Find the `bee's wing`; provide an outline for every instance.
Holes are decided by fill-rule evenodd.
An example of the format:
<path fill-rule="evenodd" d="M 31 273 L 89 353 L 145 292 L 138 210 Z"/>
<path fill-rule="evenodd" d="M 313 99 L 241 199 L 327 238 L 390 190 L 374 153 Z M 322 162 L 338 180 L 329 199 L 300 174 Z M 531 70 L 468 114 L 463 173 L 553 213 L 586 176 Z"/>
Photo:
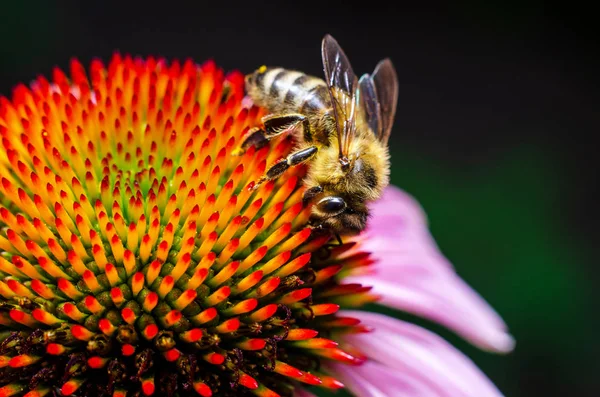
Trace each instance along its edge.
<path fill-rule="evenodd" d="M 395 115 L 397 104 L 399 87 L 397 74 L 393 65 L 390 59 L 386 58 L 378 63 L 371 77 L 372 83 L 374 86 L 380 110 L 380 122 L 381 128 L 379 138 L 382 143 L 387 144 L 391 131 Z"/>
<path fill-rule="evenodd" d="M 360 110 L 364 112 L 368 126 L 378 139 L 380 139 L 382 135 L 382 120 L 381 109 L 379 103 L 375 86 L 371 77 L 368 73 L 361 76 L 359 83 L 359 101 L 361 108 Z"/>
<path fill-rule="evenodd" d="M 347 157 L 350 145 L 355 132 L 355 114 L 357 98 L 356 96 L 358 83 L 358 80 L 347 57 L 335 39 L 331 35 L 326 35 L 323 40 L 322 45 L 322 57 L 325 76 L 330 95 L 337 127 L 340 158 Z"/>

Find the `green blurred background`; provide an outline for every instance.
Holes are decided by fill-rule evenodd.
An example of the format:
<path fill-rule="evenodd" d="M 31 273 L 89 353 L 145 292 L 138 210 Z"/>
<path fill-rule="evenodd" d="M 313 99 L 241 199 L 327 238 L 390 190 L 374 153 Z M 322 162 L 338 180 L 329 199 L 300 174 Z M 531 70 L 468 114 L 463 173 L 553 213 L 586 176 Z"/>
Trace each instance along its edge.
<path fill-rule="evenodd" d="M 315 5 L 307 3 L 127 2 L 32 1 L 3 3 L 0 27 L 0 94 L 9 95 L 13 86 L 38 74 L 49 75 L 53 66 L 67 67 L 71 55 L 87 63 L 95 56 L 107 61 L 114 50 L 143 55 L 160 55 L 171 58 L 215 59 L 222 67 L 247 72 L 264 63 L 295 68 L 321 75 L 319 44 L 324 32 L 332 33 L 344 47 L 358 73 L 371 70 L 379 58 L 389 55 L 398 67 L 401 90 L 398 115 L 391 143 L 393 164 L 391 181 L 416 196 L 427 212 L 434 237 L 459 274 L 487 299 L 505 319 L 517 341 L 516 351 L 504 357 L 480 352 L 444 329 L 417 319 L 411 319 L 440 333 L 473 358 L 507 396 L 600 396 L 598 328 L 599 272 L 595 255 L 598 238 L 598 153 L 586 134 L 599 131 L 597 39 L 592 14 L 584 9 L 555 9 L 537 2 L 461 2 L 442 7 L 392 6 L 370 2 L 353 6 L 341 2 Z"/>

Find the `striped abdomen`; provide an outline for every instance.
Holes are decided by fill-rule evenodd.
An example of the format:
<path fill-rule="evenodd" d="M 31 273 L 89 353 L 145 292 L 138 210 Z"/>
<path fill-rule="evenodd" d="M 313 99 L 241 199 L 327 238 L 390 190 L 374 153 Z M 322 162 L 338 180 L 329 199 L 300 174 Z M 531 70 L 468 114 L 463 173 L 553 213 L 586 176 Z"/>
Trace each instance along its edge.
<path fill-rule="evenodd" d="M 246 77 L 246 88 L 249 95 L 257 105 L 262 106 L 275 113 L 287 113 L 291 112 L 303 114 L 309 116 L 320 113 L 331 107 L 329 93 L 325 82 L 318 78 L 297 71 L 280 68 L 270 68 L 262 67 Z"/>

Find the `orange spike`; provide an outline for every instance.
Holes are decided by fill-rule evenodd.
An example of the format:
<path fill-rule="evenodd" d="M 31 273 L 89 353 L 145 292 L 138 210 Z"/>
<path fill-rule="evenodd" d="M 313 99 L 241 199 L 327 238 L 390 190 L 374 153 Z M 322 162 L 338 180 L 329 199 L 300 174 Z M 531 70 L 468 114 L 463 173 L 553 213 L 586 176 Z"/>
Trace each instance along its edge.
<path fill-rule="evenodd" d="M 20 282 L 14 279 L 10 279 L 6 280 L 6 285 L 18 296 L 22 296 L 31 299 L 35 299 L 35 295 L 32 294 L 31 291 Z"/>
<path fill-rule="evenodd" d="M 83 385 L 84 381 L 80 379 L 74 378 L 70 379 L 70 380 L 63 384 L 61 391 L 62 395 L 67 396 L 69 396 L 74 393 Z"/>
<path fill-rule="evenodd" d="M 290 341 L 299 341 L 311 339 L 317 336 L 319 332 L 311 329 L 305 329 L 298 328 L 294 329 L 290 329 L 285 340 Z"/>
<path fill-rule="evenodd" d="M 225 229 L 220 235 L 215 245 L 215 250 L 220 251 L 224 247 L 226 243 L 230 241 L 237 231 L 242 221 L 242 216 L 236 216 L 232 221 L 228 223 L 227 227 Z"/>
<path fill-rule="evenodd" d="M 146 271 L 146 284 L 148 285 L 152 285 L 160 273 L 162 267 L 162 263 L 158 260 L 154 260 L 148 267 Z"/>
<path fill-rule="evenodd" d="M 230 287 L 226 286 L 224 286 L 215 291 L 215 292 L 204 299 L 204 304 L 209 307 L 214 306 L 228 298 L 230 294 Z"/>
<path fill-rule="evenodd" d="M 81 276 L 85 273 L 86 270 L 88 270 L 81 259 L 77 254 L 75 251 L 72 250 L 68 252 L 67 257 L 68 255 L 68 260 L 72 268 Z"/>
<path fill-rule="evenodd" d="M 216 264 L 220 267 L 221 267 L 231 258 L 238 248 L 239 246 L 240 240 L 236 238 L 233 238 L 221 252 L 217 258 L 216 260 Z"/>
<path fill-rule="evenodd" d="M 141 384 L 144 395 L 149 396 L 153 395 L 155 391 L 155 386 L 153 377 L 147 379 L 143 379 Z"/>
<path fill-rule="evenodd" d="M 14 265 L 19 271 L 27 276 L 31 279 L 38 279 L 42 281 L 48 282 L 49 280 L 41 274 L 38 271 L 34 266 L 25 259 L 17 256 L 13 256 L 12 259 Z"/>
<path fill-rule="evenodd" d="M 115 286 L 121 283 L 122 282 L 117 271 L 116 267 L 112 264 L 107 264 L 105 268 L 105 273 L 109 282 L 111 286 Z"/>
<path fill-rule="evenodd" d="M 157 291 L 156 291 L 161 298 L 164 299 L 168 293 L 172 290 L 173 287 L 175 282 L 174 278 L 170 275 L 166 275 L 161 281 Z"/>
<path fill-rule="evenodd" d="M 339 310 L 340 306 L 336 304 L 329 303 L 325 303 L 323 304 L 319 304 L 310 306 L 314 316 L 321 316 L 333 314 L 337 312 Z"/>
<path fill-rule="evenodd" d="M 275 363 L 274 372 L 278 373 L 285 376 L 294 378 L 298 378 L 302 377 L 303 373 L 303 372 L 296 368 L 290 365 L 285 363 L 278 360 L 276 360 Z"/>
<path fill-rule="evenodd" d="M 342 269 L 343 265 L 332 265 L 334 266 L 329 266 L 317 271 L 316 274 L 315 280 L 313 284 L 317 285 L 322 283 L 328 280 L 332 277 L 336 275 Z"/>
<path fill-rule="evenodd" d="M 125 302 L 125 298 L 122 291 L 119 287 L 113 287 L 110 292 L 111 298 L 116 307 L 118 308 Z"/>
<path fill-rule="evenodd" d="M 137 317 L 135 313 L 132 309 L 128 308 L 125 308 L 121 310 L 121 316 L 123 320 L 127 323 L 131 325 L 135 323 Z"/>
<path fill-rule="evenodd" d="M 102 333 L 103 333 L 108 336 L 112 336 L 116 330 L 116 328 L 108 319 L 104 318 L 99 320 L 98 327 Z"/>
<path fill-rule="evenodd" d="M 85 248 L 79 238 L 75 234 L 71 234 L 71 245 L 73 249 L 73 250 L 79 258 L 88 260 L 90 257 L 87 252 Z M 89 234 L 89 230 L 87 234 L 88 236 Z"/>
<path fill-rule="evenodd" d="M 189 266 L 191 262 L 191 257 L 190 253 L 186 253 L 181 256 L 177 261 L 175 266 L 170 273 L 175 282 L 179 280 L 182 275 L 187 271 Z M 192 239 L 192 245 L 194 240 Z"/>
<path fill-rule="evenodd" d="M 262 350 L 266 345 L 266 340 L 262 339 L 254 338 L 256 339 L 247 339 L 243 341 L 236 344 L 237 347 L 243 350 Z"/>
<path fill-rule="evenodd" d="M 271 277 L 265 281 L 258 287 L 255 290 L 245 296 L 260 298 L 266 296 L 275 290 L 279 285 L 282 280 L 278 277 Z"/>
<path fill-rule="evenodd" d="M 53 300 L 58 298 L 50 288 L 43 282 L 39 280 L 35 279 L 31 280 L 31 284 L 30 286 L 33 291 L 39 296 L 45 299 L 49 300 Z"/>
<path fill-rule="evenodd" d="M 122 262 L 123 262 L 124 252 L 124 248 L 122 244 L 121 238 L 116 234 L 115 234 L 110 238 L 110 242 L 111 250 L 115 259 L 117 263 Z"/>
<path fill-rule="evenodd" d="M 87 309 L 91 312 L 95 314 L 99 314 L 103 312 L 105 308 L 94 296 L 90 295 L 89 295 L 85 297 L 84 304 Z"/>
<path fill-rule="evenodd" d="M 133 296 L 137 296 L 143 287 L 144 285 L 145 277 L 144 279 L 144 274 L 141 272 L 137 272 L 131 279 L 131 289 Z"/>
<path fill-rule="evenodd" d="M 28 366 L 36 363 L 41 360 L 42 357 L 38 356 L 34 356 L 26 354 L 21 354 L 23 355 L 16 356 L 12 358 L 9 362 L 9 366 L 13 368 L 19 368 Z"/>
<path fill-rule="evenodd" d="M 292 222 L 296 218 L 303 208 L 303 202 L 298 202 L 293 205 L 288 209 L 273 222 L 272 227 L 277 229 L 285 223 Z"/>
<path fill-rule="evenodd" d="M 7 229 L 6 234 L 8 240 L 16 250 L 18 250 L 20 254 L 28 258 L 33 258 L 33 256 L 28 250 L 25 243 L 22 239 L 16 232 L 11 229 Z M 12 249 L 7 249 L 10 251 L 15 251 Z"/>
<path fill-rule="evenodd" d="M 290 259 L 291 255 L 291 251 L 286 251 L 274 257 L 261 267 L 261 269 L 265 275 L 269 275 L 278 269 L 286 263 Z"/>
<path fill-rule="evenodd" d="M 328 349 L 318 349 L 310 350 L 311 353 L 330 359 L 348 364 L 355 365 L 360 365 L 365 361 L 365 357 L 357 357 L 338 348 L 332 348 Z"/>
<path fill-rule="evenodd" d="M 79 340 L 84 341 L 89 341 L 95 334 L 90 331 L 86 328 L 80 325 L 75 325 L 71 327 L 71 332 L 73 336 L 74 337 Z"/>
<path fill-rule="evenodd" d="M 151 238 L 149 234 L 147 234 L 142 237 L 142 241 L 140 247 L 140 251 L 139 256 L 142 264 L 145 264 L 149 260 L 153 246 L 153 243 L 151 242 Z"/>
<path fill-rule="evenodd" d="M 252 224 L 239 239 L 240 243 L 238 248 L 240 251 L 246 248 L 263 229 L 264 231 L 263 225 L 264 227 L 264 218 L 260 218 Z"/>
<path fill-rule="evenodd" d="M 92 249 L 92 254 L 96 263 L 97 264 L 99 269 L 103 271 L 105 268 L 108 262 L 103 247 L 100 241 L 99 245 L 98 243 L 93 244 Z M 92 238 L 93 242 L 94 238 Z M 95 236 L 95 231 L 94 234 Z"/>
<path fill-rule="evenodd" d="M 273 221 L 277 218 L 283 209 L 284 205 L 283 201 L 278 203 L 272 206 L 270 206 L 263 216 L 264 220 L 264 227 L 265 229 L 269 227 Z"/>
<path fill-rule="evenodd" d="M 252 220 L 254 217 L 258 212 L 262 206 L 263 201 L 260 197 L 259 199 L 254 200 L 251 205 L 249 205 L 245 212 L 242 215 L 243 218 L 250 220 Z M 238 211 L 242 209 L 239 206 L 239 199 L 238 202 Z"/>
<path fill-rule="evenodd" d="M 284 242 L 280 244 L 275 248 L 274 253 L 282 252 L 288 250 L 293 250 L 299 246 L 303 243 L 310 237 L 311 233 L 311 228 L 306 228 L 300 231 L 301 232 L 296 233 Z"/>
<path fill-rule="evenodd" d="M 61 355 L 69 351 L 64 345 L 55 343 L 50 343 L 46 345 L 46 352 L 51 355 Z"/>
<path fill-rule="evenodd" d="M 184 310 L 196 297 L 198 293 L 194 290 L 190 289 L 186 291 L 185 291 L 172 303 L 172 307 L 180 311 Z"/>
<path fill-rule="evenodd" d="M 337 347 L 338 343 L 332 340 L 323 338 L 311 338 L 313 339 L 300 340 L 293 343 L 293 346 L 301 348 L 314 349 L 325 349 Z"/>
<path fill-rule="evenodd" d="M 174 348 L 163 353 L 163 355 L 168 362 L 173 362 L 177 360 L 181 355 L 181 352 L 178 350 Z"/>
<path fill-rule="evenodd" d="M 303 288 L 301 289 L 295 290 L 286 294 L 285 294 L 278 299 L 277 302 L 287 305 L 303 300 L 310 296 L 312 292 L 312 288 Z"/>
<path fill-rule="evenodd" d="M 66 295 L 71 299 L 76 301 L 82 298 L 83 298 L 83 294 L 68 280 L 63 278 L 59 278 L 57 284 L 59 289 Z"/>
<path fill-rule="evenodd" d="M 206 354 L 202 356 L 204 360 L 211 364 L 216 365 L 221 365 L 225 361 L 225 357 L 218 353 L 212 352 Z"/>
<path fill-rule="evenodd" d="M 259 386 L 258 382 L 255 379 L 248 375 L 240 371 L 239 381 L 240 385 L 241 385 L 249 389 L 254 390 L 258 388 Z M 273 397 L 275 396 L 270 396 Z"/>
<path fill-rule="evenodd" d="M 135 354 L 135 346 L 132 345 L 128 343 L 127 343 L 122 346 L 121 347 L 121 354 L 125 356 L 125 357 L 132 356 Z"/>
<path fill-rule="evenodd" d="M 142 334 L 146 340 L 152 340 L 158 334 L 159 330 L 158 326 L 155 324 L 149 324 L 143 329 Z"/>
<path fill-rule="evenodd" d="M 240 263 L 241 262 L 235 261 L 222 268 L 223 269 L 219 272 L 212 278 L 205 283 L 212 288 L 216 288 L 222 284 L 227 281 L 235 274 L 239 267 Z"/>
<path fill-rule="evenodd" d="M 265 321 L 274 315 L 278 308 L 279 307 L 275 304 L 269 304 L 256 311 L 249 316 L 250 321 L 255 322 L 261 322 Z"/>
<path fill-rule="evenodd" d="M 195 381 L 193 384 L 194 391 L 195 390 L 200 396 L 205 397 L 212 397 L 212 391 L 208 385 L 199 381 Z"/>
<path fill-rule="evenodd" d="M 282 278 L 290 275 L 295 273 L 305 266 L 309 262 L 311 257 L 311 253 L 307 253 L 299 256 L 284 266 L 278 269 L 274 274 L 276 276 Z"/>
<path fill-rule="evenodd" d="M 227 203 L 221 211 L 220 216 L 218 222 L 218 227 L 221 231 L 229 221 L 231 217 L 235 210 L 237 202 L 237 196 L 234 195 L 229 199 Z"/>
<path fill-rule="evenodd" d="M 202 259 L 207 256 L 210 252 L 214 245 L 217 240 L 218 234 L 215 232 L 213 232 L 207 236 L 204 240 L 201 245 L 198 249 L 194 254 L 194 259 L 197 260 Z"/>
<path fill-rule="evenodd" d="M 125 250 L 123 257 L 123 264 L 125 269 L 128 276 L 131 276 L 135 271 L 137 266 L 136 265 L 136 261 L 135 256 L 132 251 L 128 250 Z"/>
<path fill-rule="evenodd" d="M 148 313 L 151 313 L 158 303 L 159 298 L 156 292 L 151 292 L 146 295 L 142 304 L 143 310 Z"/>
<path fill-rule="evenodd" d="M 263 243 L 265 245 L 270 248 L 276 245 L 277 244 L 287 236 L 291 230 L 291 225 L 290 223 L 286 223 L 279 228 L 270 235 Z"/>
<path fill-rule="evenodd" d="M 281 202 L 285 202 L 286 200 L 295 189 L 298 182 L 298 177 L 292 176 L 283 183 L 283 186 L 280 187 L 272 198 L 272 202 L 276 203 Z"/>
<path fill-rule="evenodd" d="M 189 280 L 186 286 L 184 286 L 188 289 L 196 290 L 204 281 L 208 275 L 209 271 L 205 268 L 198 268 L 194 273 L 194 274 Z"/>
<path fill-rule="evenodd" d="M 217 316 L 218 312 L 216 309 L 211 307 L 203 311 L 197 315 L 191 318 L 192 322 L 196 325 L 201 325 L 206 323 L 212 320 Z"/>
<path fill-rule="evenodd" d="M 14 277 L 21 278 L 23 275 L 19 269 L 14 264 L 9 262 L 1 256 L 0 257 L 0 271 L 1 271 L 8 274 Z"/>
<path fill-rule="evenodd" d="M 204 225 L 200 232 L 200 236 L 204 238 L 209 235 L 215 230 L 220 216 L 219 212 L 214 212 L 208 219 L 206 223 Z"/>
<path fill-rule="evenodd" d="M 182 315 L 180 311 L 176 310 L 172 310 L 169 312 L 160 319 L 163 321 L 164 326 L 168 328 L 174 325 L 181 319 Z"/>
<path fill-rule="evenodd" d="M 194 343 L 198 341 L 202 338 L 203 334 L 203 333 L 202 329 L 198 328 L 194 328 L 192 329 L 184 332 L 180 334 L 179 333 L 179 338 L 185 342 L 188 343 Z"/>
<path fill-rule="evenodd" d="M 139 235 L 137 231 L 137 227 L 135 223 L 131 222 L 129 225 L 127 232 L 127 249 L 133 252 L 137 252 L 137 250 L 139 242 Z"/>
<path fill-rule="evenodd" d="M 31 313 L 34 319 L 40 322 L 50 326 L 55 326 L 60 324 L 64 322 L 64 321 L 54 316 L 54 315 L 43 309 L 34 309 Z"/>
<path fill-rule="evenodd" d="M 87 319 L 87 315 L 81 312 L 77 307 L 77 306 L 70 302 L 66 302 L 63 306 L 58 308 L 63 311 L 63 313 L 73 320 L 77 322 L 81 322 L 85 320 L 86 317 Z"/>
<path fill-rule="evenodd" d="M 263 270 L 259 270 L 252 273 L 236 283 L 236 285 L 232 287 L 231 295 L 237 295 L 246 291 L 251 288 L 255 285 L 261 280 L 263 276 Z"/>

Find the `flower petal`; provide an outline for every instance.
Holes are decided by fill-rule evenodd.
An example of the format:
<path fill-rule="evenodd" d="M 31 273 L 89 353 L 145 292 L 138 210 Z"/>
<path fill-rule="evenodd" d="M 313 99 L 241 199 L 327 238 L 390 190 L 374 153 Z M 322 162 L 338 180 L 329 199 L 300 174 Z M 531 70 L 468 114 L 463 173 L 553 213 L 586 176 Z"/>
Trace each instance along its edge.
<path fill-rule="evenodd" d="M 418 379 L 413 378 L 408 374 L 398 371 L 392 369 L 374 361 L 368 361 L 359 366 L 351 366 L 340 364 L 333 364 L 327 367 L 344 381 L 345 385 L 354 395 L 362 397 L 381 397 L 400 396 L 407 397 L 426 396 L 430 397 L 438 395 L 437 391 Z"/>
<path fill-rule="evenodd" d="M 349 311 L 341 314 L 357 318 L 375 329 L 372 333 L 347 335 L 346 339 L 351 345 L 358 346 L 369 356 L 370 360 L 377 362 L 377 371 L 371 371 L 372 365 L 365 368 L 346 366 L 342 369 L 336 367 L 335 370 L 342 372 L 341 380 L 348 386 L 366 387 L 366 385 L 376 385 L 387 396 L 396 395 L 400 392 L 404 395 L 411 396 L 421 395 L 478 397 L 503 396 L 493 384 L 475 365 L 471 360 L 439 336 L 423 328 L 381 314 L 357 311 Z M 357 385 L 351 382 L 352 377 L 364 380 Z M 382 366 L 388 367 L 387 371 L 382 370 Z M 362 396 L 372 394 L 357 394 Z M 390 395 L 389 390 L 395 391 Z"/>
<path fill-rule="evenodd" d="M 381 200 L 373 204 L 371 222 L 361 248 L 370 251 L 378 261 L 373 274 L 364 274 L 351 277 L 347 281 L 374 286 L 373 291 L 381 296 L 380 303 L 401 310 L 418 315 L 448 327 L 482 349 L 498 352 L 508 352 L 514 348 L 514 339 L 507 331 L 507 326 L 491 306 L 456 274 L 452 266 L 440 252 L 427 227 L 425 215 L 416 201 L 406 193 L 394 187 L 388 187 Z"/>

